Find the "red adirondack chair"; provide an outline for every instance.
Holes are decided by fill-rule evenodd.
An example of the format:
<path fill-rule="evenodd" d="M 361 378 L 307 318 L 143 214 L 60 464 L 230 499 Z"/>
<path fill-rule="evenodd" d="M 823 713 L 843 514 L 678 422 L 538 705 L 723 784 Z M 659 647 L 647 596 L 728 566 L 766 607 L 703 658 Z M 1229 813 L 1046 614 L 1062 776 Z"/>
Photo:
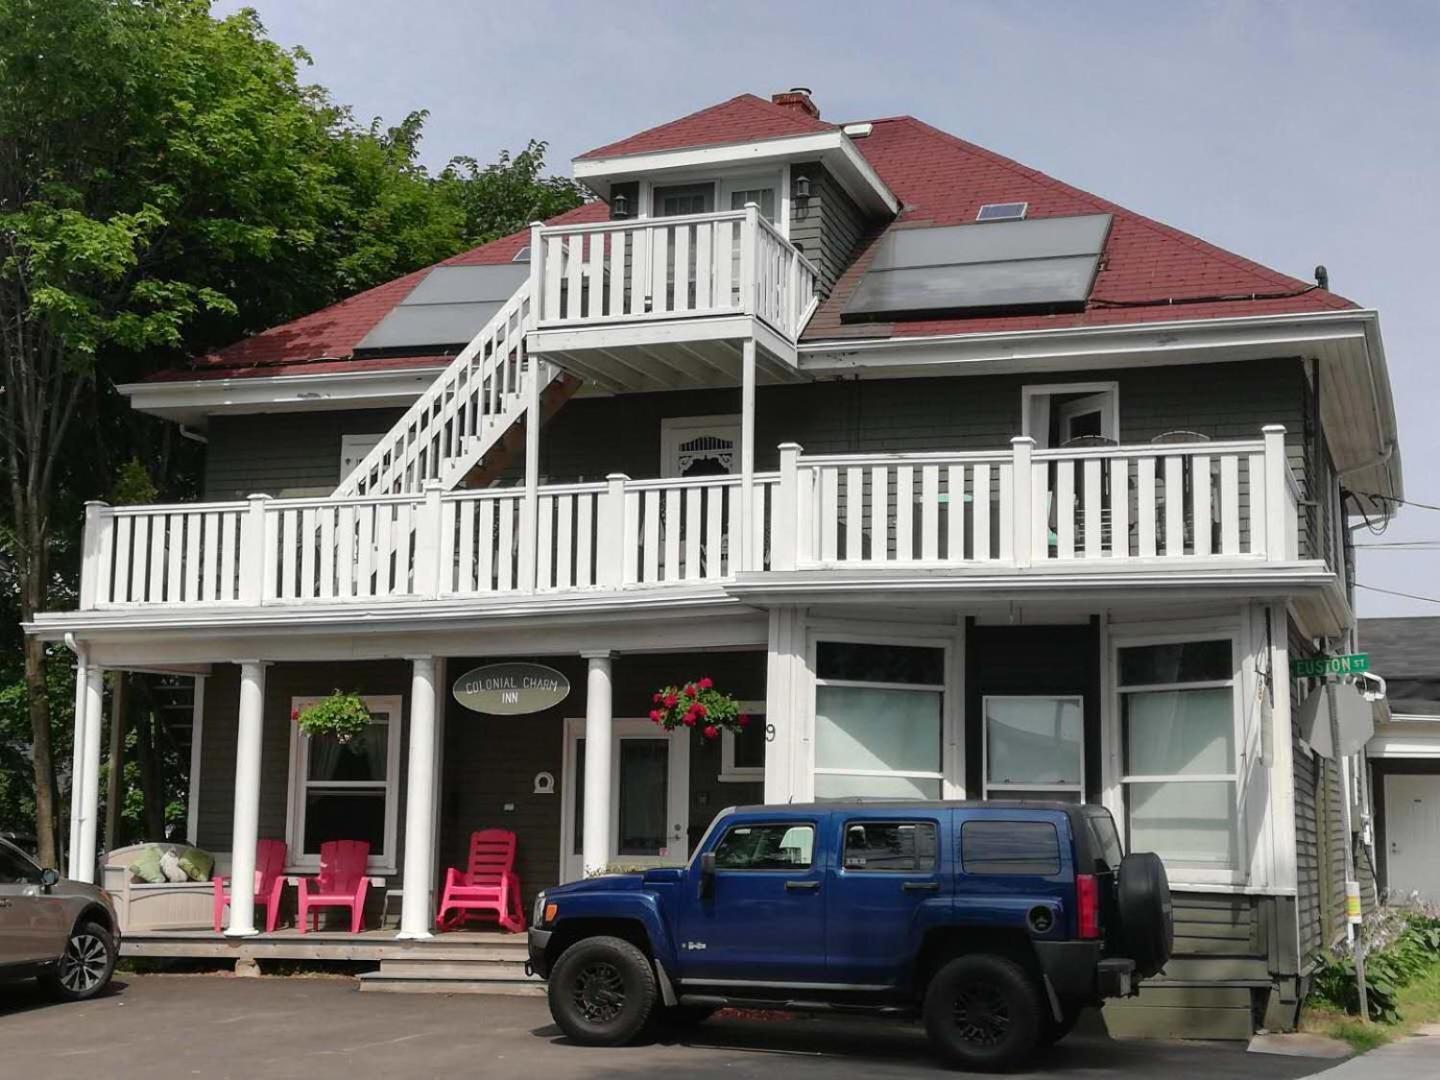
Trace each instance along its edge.
<path fill-rule="evenodd" d="M 447 869 L 442 898 L 436 920 L 437 929 L 454 930 L 471 918 L 494 918 L 502 928 L 521 934 L 526 928 L 522 905 L 520 880 L 513 870 L 516 846 L 516 835 L 508 830 L 491 829 L 471 833 L 468 869 L 464 873 L 453 867 Z"/>
<path fill-rule="evenodd" d="M 319 908 L 348 908 L 351 913 L 351 933 L 359 933 L 362 928 L 364 903 L 369 882 L 366 872 L 370 844 L 365 841 L 337 840 L 322 843 L 320 850 L 320 871 L 315 877 L 298 879 L 298 929 L 302 934 L 311 928 L 319 930 Z M 313 919 L 313 926 L 306 926 Z"/>
<path fill-rule="evenodd" d="M 283 877 L 287 848 L 283 840 L 263 839 L 257 840 L 253 891 L 254 903 L 266 909 L 266 933 L 274 933 L 285 878 Z M 213 917 L 214 931 L 221 932 L 224 912 L 231 900 L 232 877 L 216 875 L 212 877 L 213 893 Z"/>

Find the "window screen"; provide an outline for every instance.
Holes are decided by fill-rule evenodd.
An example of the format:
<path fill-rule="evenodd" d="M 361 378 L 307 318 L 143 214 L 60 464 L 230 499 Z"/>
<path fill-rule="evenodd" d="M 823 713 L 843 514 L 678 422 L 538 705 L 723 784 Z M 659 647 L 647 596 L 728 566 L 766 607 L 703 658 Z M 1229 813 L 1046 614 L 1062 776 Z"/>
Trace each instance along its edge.
<path fill-rule="evenodd" d="M 1046 822 L 1018 821 L 969 821 L 963 824 L 961 832 L 961 861 L 965 874 L 1044 876 L 1060 873 L 1060 854 L 1058 834 L 1053 824 Z"/>
<path fill-rule="evenodd" d="M 848 871 L 901 872 L 934 871 L 936 863 L 936 826 L 929 822 L 850 822 L 845 829 L 844 869 Z"/>

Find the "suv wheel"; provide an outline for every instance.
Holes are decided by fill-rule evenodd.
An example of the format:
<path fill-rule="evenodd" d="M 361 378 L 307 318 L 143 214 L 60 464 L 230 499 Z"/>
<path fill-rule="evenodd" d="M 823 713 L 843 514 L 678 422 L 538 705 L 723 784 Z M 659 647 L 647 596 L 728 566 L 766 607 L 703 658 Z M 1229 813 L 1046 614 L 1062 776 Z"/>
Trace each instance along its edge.
<path fill-rule="evenodd" d="M 585 1046 L 617 1046 L 627 1043 L 644 1029 L 656 1005 L 656 980 L 647 956 L 633 944 L 617 937 L 596 937 L 584 939 L 565 949 L 549 976 L 547 992 L 551 1015 L 567 1037 Z"/>
<path fill-rule="evenodd" d="M 930 1039 L 943 1056 L 953 1064 L 976 1070 L 998 1070 L 1012 1068 L 1028 1058 L 1039 1044 L 1045 1017 L 1045 1006 L 1038 984 L 1022 966 L 1007 957 L 983 954 L 959 957 L 945 964 L 935 975 L 927 990 L 924 1003 L 924 1019 Z"/>
<path fill-rule="evenodd" d="M 97 923 L 88 922 L 75 927 L 68 938 L 65 950 L 54 971 L 46 974 L 42 980 L 47 991 L 58 999 L 66 1001 L 81 1001 L 94 997 L 109 983 L 117 958 L 116 946 L 109 932 Z"/>

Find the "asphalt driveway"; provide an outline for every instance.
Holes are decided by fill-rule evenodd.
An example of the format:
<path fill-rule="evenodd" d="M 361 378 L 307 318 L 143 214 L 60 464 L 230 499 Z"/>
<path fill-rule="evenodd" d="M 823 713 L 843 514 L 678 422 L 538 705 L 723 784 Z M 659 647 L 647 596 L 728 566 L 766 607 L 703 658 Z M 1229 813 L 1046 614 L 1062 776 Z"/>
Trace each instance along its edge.
<path fill-rule="evenodd" d="M 336 978 L 242 979 L 222 976 L 122 975 L 107 996 L 78 1006 L 41 1003 L 30 985 L 0 986 L 0 1074 L 33 1080 L 90 1075 L 139 1080 L 174 1077 L 299 1078 L 523 1077 L 527 1080 L 626 1077 L 672 1069 L 691 1078 L 773 1076 L 782 1069 L 790 1080 L 812 1077 L 932 1077 L 940 1074 L 916 1026 L 853 1020 L 713 1020 L 678 1041 L 661 1041 L 611 1051 L 570 1046 L 553 1025 L 542 998 L 359 994 L 352 980 Z M 1314 1075 L 1334 1062 L 1248 1054 L 1239 1044 L 1120 1042 L 1080 1030 L 1043 1057 L 1032 1076 L 1096 1079 L 1205 1076 L 1206 1080 L 1277 1079 Z"/>

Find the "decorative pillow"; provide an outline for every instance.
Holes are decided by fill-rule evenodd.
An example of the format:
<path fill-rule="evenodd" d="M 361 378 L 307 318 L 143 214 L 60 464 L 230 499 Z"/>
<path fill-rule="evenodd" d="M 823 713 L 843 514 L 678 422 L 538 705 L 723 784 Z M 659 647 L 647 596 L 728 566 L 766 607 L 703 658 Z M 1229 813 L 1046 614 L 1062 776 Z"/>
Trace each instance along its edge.
<path fill-rule="evenodd" d="M 211 877 L 214 866 L 214 859 L 212 855 L 200 849 L 192 847 L 186 847 L 179 852 L 179 865 L 191 881 L 208 881 Z"/>
<path fill-rule="evenodd" d="M 160 866 L 166 881 L 173 883 L 182 883 L 190 880 L 188 873 L 180 866 L 179 857 L 174 848 L 164 851 L 160 859 Z"/>
<path fill-rule="evenodd" d="M 132 863 L 128 867 L 129 872 L 141 881 L 147 883 L 164 883 L 167 879 L 160 865 L 161 852 L 158 847 L 150 845 L 143 848 Z"/>

